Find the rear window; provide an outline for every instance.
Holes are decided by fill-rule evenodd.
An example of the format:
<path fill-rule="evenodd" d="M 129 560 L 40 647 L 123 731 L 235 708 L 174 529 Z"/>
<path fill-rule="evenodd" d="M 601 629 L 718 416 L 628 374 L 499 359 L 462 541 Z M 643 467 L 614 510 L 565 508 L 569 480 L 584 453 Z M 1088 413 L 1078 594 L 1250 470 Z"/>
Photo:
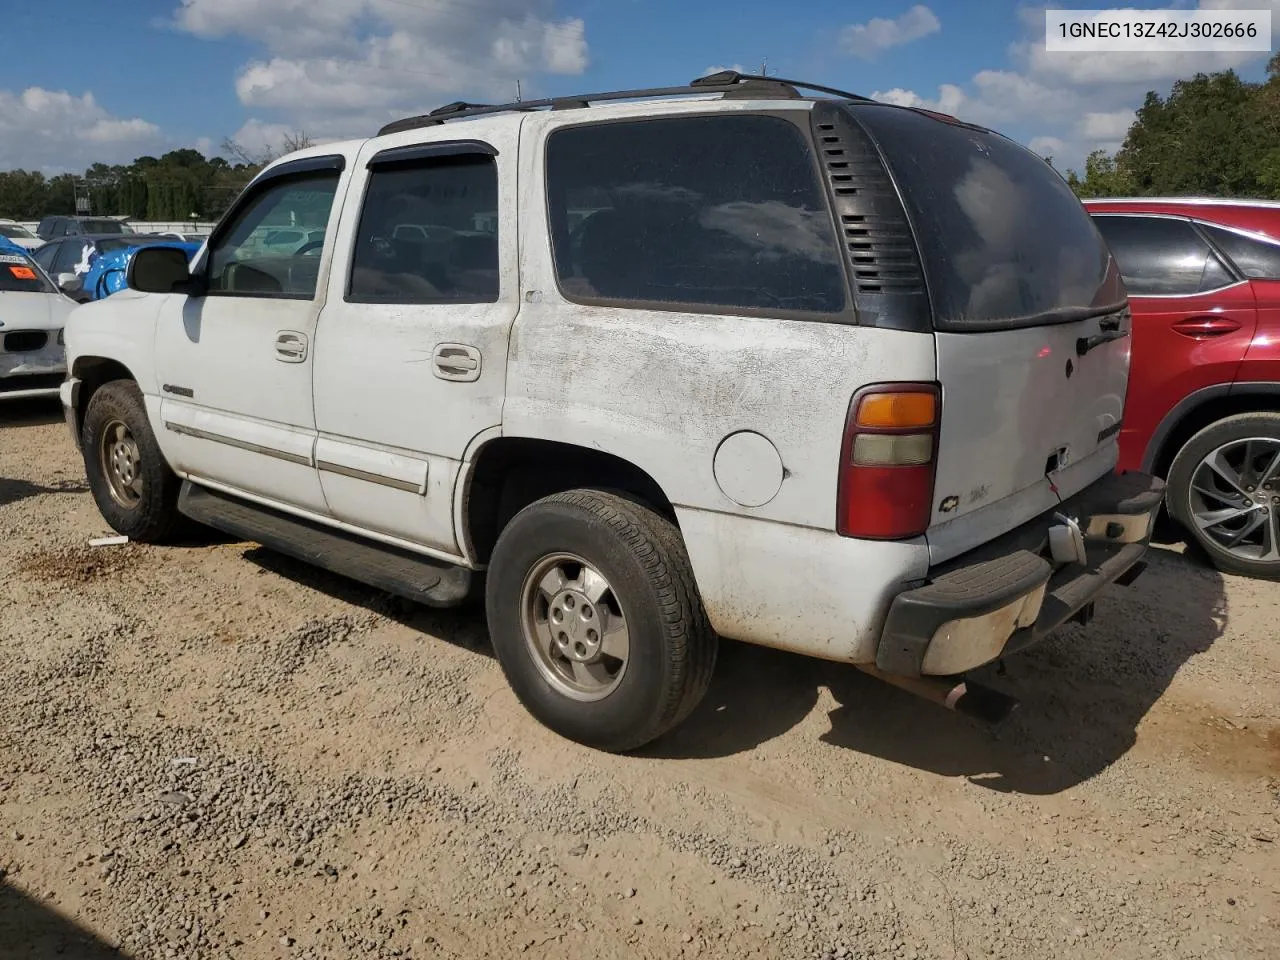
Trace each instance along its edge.
<path fill-rule="evenodd" d="M 913 226 L 925 270 L 936 329 L 960 332 L 1021 327 L 1074 320 L 1120 308 L 1126 294 L 1106 247 L 1074 193 L 1048 163 L 1034 153 L 997 134 L 927 116 L 914 110 L 878 105 L 848 108 L 876 141 L 896 182 Z"/>
<path fill-rule="evenodd" d="M 28 258 L 14 253 L 0 252 L 0 292 L 22 292 L 53 293 L 53 289 L 39 268 Z"/>
<path fill-rule="evenodd" d="M 1252 279 L 1280 280 L 1280 244 L 1243 235 L 1231 230 L 1206 224 L 1201 224 L 1213 240 L 1244 275 Z"/>

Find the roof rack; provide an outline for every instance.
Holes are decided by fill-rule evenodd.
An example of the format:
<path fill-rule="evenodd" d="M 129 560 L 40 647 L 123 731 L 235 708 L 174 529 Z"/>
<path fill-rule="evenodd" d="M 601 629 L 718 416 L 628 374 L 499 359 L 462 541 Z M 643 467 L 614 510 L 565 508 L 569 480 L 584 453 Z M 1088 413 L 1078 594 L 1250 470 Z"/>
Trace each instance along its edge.
<path fill-rule="evenodd" d="M 1260 207 L 1271 208 L 1280 207 L 1280 201 L 1260 198 L 1218 197 L 1192 195 L 1188 196 L 1115 197 L 1090 197 L 1082 198 L 1082 202 L 1102 203 L 1166 204 Z"/>
<path fill-rule="evenodd" d="M 452 120 L 506 112 L 524 112 L 547 109 L 555 110 L 584 108 L 598 102 L 701 95 L 719 93 L 726 98 L 795 99 L 801 97 L 800 90 L 807 90 L 849 100 L 870 101 L 869 97 L 808 82 L 745 74 L 729 70 L 698 78 L 684 86 L 615 91 L 497 104 L 479 104 L 459 101 L 438 108 L 426 114 L 393 121 L 380 129 L 378 136 L 436 125 Z"/>

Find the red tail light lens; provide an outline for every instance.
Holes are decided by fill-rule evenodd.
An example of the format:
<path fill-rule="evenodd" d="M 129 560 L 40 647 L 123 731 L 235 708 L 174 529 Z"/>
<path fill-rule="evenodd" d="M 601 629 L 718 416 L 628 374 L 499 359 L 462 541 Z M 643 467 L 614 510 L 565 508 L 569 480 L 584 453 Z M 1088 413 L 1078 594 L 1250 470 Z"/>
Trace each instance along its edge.
<path fill-rule="evenodd" d="M 870 386 L 860 391 L 851 401 L 842 448 L 837 510 L 837 530 L 843 536 L 880 540 L 904 539 L 920 535 L 928 528 L 932 511 L 941 399 L 938 384 L 895 383 Z"/>

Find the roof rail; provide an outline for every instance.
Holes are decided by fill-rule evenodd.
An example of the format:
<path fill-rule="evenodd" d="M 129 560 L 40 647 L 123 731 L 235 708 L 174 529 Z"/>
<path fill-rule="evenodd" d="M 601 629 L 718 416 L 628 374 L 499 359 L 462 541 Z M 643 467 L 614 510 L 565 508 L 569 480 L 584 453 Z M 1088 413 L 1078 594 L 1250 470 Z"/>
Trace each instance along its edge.
<path fill-rule="evenodd" d="M 1081 202 L 1088 203 L 1178 204 L 1256 207 L 1272 208 L 1280 206 L 1280 201 L 1261 198 L 1220 197 L 1202 196 L 1151 196 L 1149 197 L 1090 197 L 1082 198 Z"/>
<path fill-rule="evenodd" d="M 423 115 L 408 117 L 391 122 L 379 130 L 378 136 L 441 124 L 447 121 L 498 113 L 585 108 L 597 102 L 688 96 L 719 93 L 728 98 L 799 99 L 801 89 L 825 94 L 844 99 L 870 101 L 865 96 L 807 82 L 744 74 L 729 70 L 698 78 L 684 86 L 614 91 L 496 104 L 477 104 L 460 101 L 443 106 Z"/>

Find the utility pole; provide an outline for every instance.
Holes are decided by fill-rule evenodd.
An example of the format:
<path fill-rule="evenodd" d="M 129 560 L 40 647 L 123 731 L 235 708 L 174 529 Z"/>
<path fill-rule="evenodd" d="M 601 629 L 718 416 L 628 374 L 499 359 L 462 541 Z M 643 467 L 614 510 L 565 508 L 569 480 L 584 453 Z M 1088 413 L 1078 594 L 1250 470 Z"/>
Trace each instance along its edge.
<path fill-rule="evenodd" d="M 519 79 L 516 80 L 517 91 L 516 98 L 516 102 L 522 102 L 522 81 Z"/>

